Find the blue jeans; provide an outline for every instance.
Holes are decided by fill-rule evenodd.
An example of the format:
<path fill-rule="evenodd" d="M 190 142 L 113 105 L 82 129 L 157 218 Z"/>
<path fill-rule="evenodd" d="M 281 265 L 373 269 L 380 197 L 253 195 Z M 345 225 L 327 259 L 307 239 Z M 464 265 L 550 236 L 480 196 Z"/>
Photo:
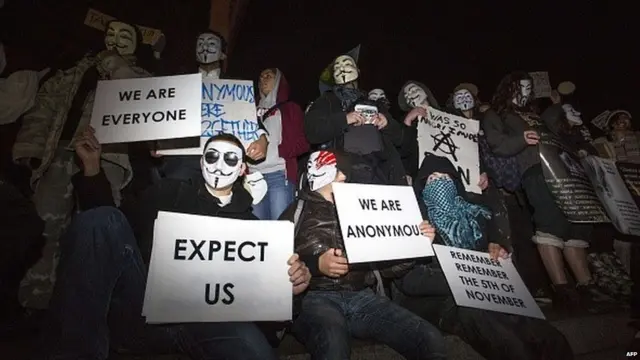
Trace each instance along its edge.
<path fill-rule="evenodd" d="M 360 291 L 309 291 L 302 301 L 302 311 L 293 326 L 294 335 L 305 345 L 313 360 L 350 360 L 350 345 L 351 338 L 370 339 L 386 344 L 408 359 L 446 359 L 445 341 L 439 330 L 429 323 L 384 297 L 374 294 L 371 289 Z"/>
<path fill-rule="evenodd" d="M 146 281 L 146 269 L 131 228 L 123 214 L 117 209 L 110 207 L 102 207 L 78 214 L 61 242 L 61 257 L 57 272 L 57 280 L 50 304 L 48 324 L 44 326 L 43 335 L 42 359 L 62 360 L 107 359 L 110 350 L 123 351 L 134 353 L 169 353 L 182 352 L 194 359 L 277 359 L 273 350 L 258 327 L 252 323 L 194 323 L 170 325 L 148 325 L 141 315 Z"/>
<path fill-rule="evenodd" d="M 279 217 L 294 200 L 295 186 L 294 184 L 287 180 L 285 171 L 278 171 L 264 174 L 263 175 L 268 186 L 268 190 L 262 201 L 253 207 L 253 214 L 261 220 L 277 220 Z"/>
<path fill-rule="evenodd" d="M 200 164 L 201 156 L 195 155 L 184 155 L 182 156 L 163 156 L 161 165 L 153 169 L 153 176 L 154 182 L 156 182 L 163 178 L 167 178 L 181 180 L 186 180 L 197 179 L 203 176 Z"/>

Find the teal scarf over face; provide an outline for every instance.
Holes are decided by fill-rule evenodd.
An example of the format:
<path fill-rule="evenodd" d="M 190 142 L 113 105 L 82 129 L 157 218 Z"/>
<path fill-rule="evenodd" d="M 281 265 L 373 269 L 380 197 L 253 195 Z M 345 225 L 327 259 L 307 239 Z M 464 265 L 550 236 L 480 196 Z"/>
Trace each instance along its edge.
<path fill-rule="evenodd" d="M 458 195 L 456 186 L 452 179 L 443 177 L 432 181 L 425 186 L 422 193 L 422 199 L 427 208 L 430 221 L 447 246 L 475 250 L 478 242 L 483 237 L 483 233 L 477 220 L 479 215 L 488 219 L 491 217 L 491 213 L 483 207 L 468 202 Z"/>

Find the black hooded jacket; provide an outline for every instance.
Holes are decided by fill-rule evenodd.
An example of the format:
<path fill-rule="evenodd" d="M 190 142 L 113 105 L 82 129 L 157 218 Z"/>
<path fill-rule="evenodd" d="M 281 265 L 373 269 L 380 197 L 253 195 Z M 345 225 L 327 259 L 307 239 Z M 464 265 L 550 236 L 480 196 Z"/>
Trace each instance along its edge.
<path fill-rule="evenodd" d="M 334 92 L 330 91 L 323 94 L 314 101 L 305 115 L 304 126 L 305 135 L 310 144 L 323 147 L 332 147 L 343 150 L 345 134 L 351 126 L 347 124 L 346 114 L 354 109 L 343 109 L 342 102 Z M 390 184 L 407 184 L 404 178 L 405 172 L 399 153 L 396 148 L 402 145 L 404 134 L 404 126 L 394 120 L 385 107 L 378 110 L 387 118 L 388 123 L 386 127 L 380 131 L 382 142 L 382 151 L 376 153 L 381 162 L 380 168 L 385 174 Z M 370 103 L 363 92 L 362 99 L 357 103 Z M 358 162 L 355 155 L 354 162 Z"/>
<path fill-rule="evenodd" d="M 417 176 L 420 156 L 419 155 L 419 146 L 417 140 L 417 121 L 413 122 L 409 127 L 405 126 L 403 121 L 400 121 L 405 128 L 404 135 L 400 152 L 403 164 L 406 170 L 406 174 L 414 178 Z M 406 101 L 403 90 L 406 86 L 412 83 L 417 85 L 423 89 L 427 95 L 427 99 L 431 107 L 439 109 L 439 106 L 437 100 L 429 88 L 423 83 L 416 81 L 407 81 L 401 88 L 398 97 L 398 107 L 406 114 L 412 110 L 411 106 Z"/>
<path fill-rule="evenodd" d="M 456 186 L 458 195 L 468 202 L 475 203 L 479 205 L 483 205 L 473 200 L 465 190 L 463 182 L 451 161 L 447 158 L 435 155 L 431 153 L 427 153 L 414 180 L 413 185 L 414 189 L 423 218 L 428 219 L 428 212 L 425 204 L 422 198 L 422 193 L 426 183 L 427 179 L 432 173 L 437 172 L 447 174 L 453 179 Z M 482 251 L 486 250 L 489 242 L 496 243 L 506 249 L 511 249 L 511 245 L 508 239 L 503 238 L 490 230 L 489 221 L 483 218 L 477 218 L 482 227 L 484 236 L 482 240 L 478 245 L 476 250 Z M 435 242 L 441 242 L 437 237 Z"/>
<path fill-rule="evenodd" d="M 218 199 L 212 196 L 204 185 L 204 179 L 200 178 L 187 181 L 165 179 L 143 192 L 134 200 L 129 201 L 125 200 L 120 208 L 127 218 L 135 234 L 144 262 L 148 267 L 153 242 L 154 224 L 159 211 L 175 212 L 180 213 L 246 220 L 257 220 L 252 211 L 252 197 L 242 185 L 241 181 L 237 181 L 233 188 L 233 195 L 230 203 L 221 207 Z M 81 210 L 83 211 L 102 206 L 115 206 L 110 185 L 103 171 L 94 176 L 88 177 L 81 173 L 76 174 L 73 178 L 73 183 Z"/>

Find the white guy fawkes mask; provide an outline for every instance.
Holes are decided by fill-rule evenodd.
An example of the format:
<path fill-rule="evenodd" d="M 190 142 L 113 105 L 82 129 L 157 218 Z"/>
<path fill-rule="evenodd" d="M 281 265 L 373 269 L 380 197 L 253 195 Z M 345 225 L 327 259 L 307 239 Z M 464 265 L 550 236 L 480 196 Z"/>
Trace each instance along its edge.
<path fill-rule="evenodd" d="M 221 140 L 210 142 L 205 149 L 201 163 L 203 177 L 206 183 L 214 189 L 219 189 L 224 188 L 234 183 L 238 178 L 242 169 L 243 160 L 242 149 L 230 142 Z"/>
<path fill-rule="evenodd" d="M 245 189 L 252 195 L 253 200 L 252 204 L 256 205 L 261 202 L 266 195 L 268 189 L 268 185 L 262 174 L 258 171 L 253 171 L 253 172 L 245 176 L 244 185 Z"/>
<path fill-rule="evenodd" d="M 355 60 L 350 56 L 346 55 L 342 55 L 335 59 L 333 66 L 333 74 L 334 82 L 338 85 L 343 85 L 357 80 L 359 75 L 357 66 Z"/>
<path fill-rule="evenodd" d="M 220 38 L 214 34 L 208 33 L 204 33 L 198 36 L 196 46 L 196 59 L 198 63 L 203 64 L 210 64 L 218 61 L 224 58 L 222 51 L 222 42 Z"/>
<path fill-rule="evenodd" d="M 453 102 L 454 108 L 458 109 L 462 111 L 467 111 L 473 109 L 475 106 L 475 100 L 473 94 L 469 90 L 465 89 L 460 89 L 454 93 L 453 98 Z"/>
<path fill-rule="evenodd" d="M 528 79 L 520 80 L 518 90 L 514 97 L 512 101 L 516 105 L 520 107 L 524 107 L 528 103 L 531 96 L 532 90 L 532 81 Z"/>
<path fill-rule="evenodd" d="M 414 83 L 409 83 L 403 90 L 404 98 L 408 105 L 414 108 L 427 102 L 428 101 L 428 97 L 425 91 L 418 85 Z"/>
<path fill-rule="evenodd" d="M 135 28 L 131 25 L 118 21 L 114 21 L 108 24 L 105 34 L 105 45 L 108 50 L 115 50 L 121 55 L 133 55 L 137 48 L 137 33 Z"/>
<path fill-rule="evenodd" d="M 321 188 L 332 183 L 336 179 L 337 173 L 337 160 L 334 153 L 327 151 L 316 151 L 310 155 L 307 165 L 307 178 L 311 191 L 316 191 Z"/>
<path fill-rule="evenodd" d="M 570 104 L 566 104 L 562 105 L 562 107 L 565 112 L 567 120 L 573 125 L 582 125 L 583 123 L 582 119 L 581 118 L 581 113 L 574 109 L 572 105 Z"/>
<path fill-rule="evenodd" d="M 377 101 L 382 98 L 386 98 L 386 94 L 385 94 L 384 90 L 380 89 L 372 89 L 368 94 L 368 99 L 373 101 Z"/>

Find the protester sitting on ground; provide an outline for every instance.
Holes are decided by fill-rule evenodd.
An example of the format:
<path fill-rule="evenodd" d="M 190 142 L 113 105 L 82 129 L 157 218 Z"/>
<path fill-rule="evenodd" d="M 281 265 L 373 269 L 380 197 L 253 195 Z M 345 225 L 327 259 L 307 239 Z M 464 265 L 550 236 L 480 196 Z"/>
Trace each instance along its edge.
<path fill-rule="evenodd" d="M 393 299 L 439 327 L 444 332 L 457 335 L 488 360 L 525 360 L 529 359 L 564 360 L 573 358 L 572 350 L 563 335 L 549 323 L 544 320 L 466 307 L 457 306 L 449 288 L 447 281 L 437 259 L 433 257 L 426 260 L 400 279 L 393 282 Z M 487 221 L 491 215 L 487 208 L 465 201 L 461 179 L 452 163 L 446 158 L 429 154 L 424 160 L 419 173 L 424 186 L 418 200 L 426 204 L 427 214 L 423 214 L 435 226 L 437 233 L 435 241 L 444 245 L 472 250 L 488 251 L 494 260 L 504 259 L 509 256 L 508 245 L 487 237 Z"/>
<path fill-rule="evenodd" d="M 83 171 L 74 177 L 74 183 L 82 213 L 77 215 L 61 243 L 61 254 L 56 284 L 50 306 L 50 323 L 45 326 L 42 359 L 106 359 L 111 351 L 141 353 L 165 353 L 182 352 L 194 359 L 278 359 L 258 323 L 204 323 L 157 325 L 149 325 L 141 315 L 155 220 L 159 211 L 164 211 L 239 219 L 256 219 L 251 210 L 252 198 L 242 185 L 242 175 L 246 169 L 244 147 L 240 141 L 232 135 L 222 134 L 214 136 L 207 141 L 201 161 L 202 178 L 189 181 L 166 179 L 150 188 L 141 195 L 138 203 L 121 205 L 122 212 L 115 208 L 107 178 L 100 168 L 100 146 L 92 129 L 88 129 L 74 146 L 82 162 Z M 299 294 L 307 288 L 310 277 L 309 271 L 296 254 L 289 259 L 289 272 L 294 294 Z"/>
<path fill-rule="evenodd" d="M 375 340 L 389 346 L 408 359 L 446 359 L 446 350 L 443 337 L 433 325 L 395 304 L 383 295 L 377 294 L 370 288 L 376 284 L 367 278 L 394 277 L 411 266 L 412 262 L 399 264 L 382 270 L 374 277 L 368 264 L 357 266 L 349 265 L 343 239 L 340 233 L 337 214 L 333 196 L 332 183 L 345 182 L 351 170 L 350 165 L 343 154 L 335 151 L 323 150 L 311 154 L 307 168 L 308 185 L 305 185 L 298 198 L 283 214 L 281 218 L 291 220 L 296 224 L 295 247 L 300 254 L 319 256 L 317 264 L 310 265 L 312 276 L 309 291 L 304 295 L 300 307 L 300 312 L 293 324 L 293 332 L 297 339 L 304 344 L 312 359 L 351 359 L 351 337 Z M 422 233 L 428 237 L 434 235 L 433 229 L 426 221 L 419 225 Z M 424 245 L 429 247 L 427 238 Z"/>

